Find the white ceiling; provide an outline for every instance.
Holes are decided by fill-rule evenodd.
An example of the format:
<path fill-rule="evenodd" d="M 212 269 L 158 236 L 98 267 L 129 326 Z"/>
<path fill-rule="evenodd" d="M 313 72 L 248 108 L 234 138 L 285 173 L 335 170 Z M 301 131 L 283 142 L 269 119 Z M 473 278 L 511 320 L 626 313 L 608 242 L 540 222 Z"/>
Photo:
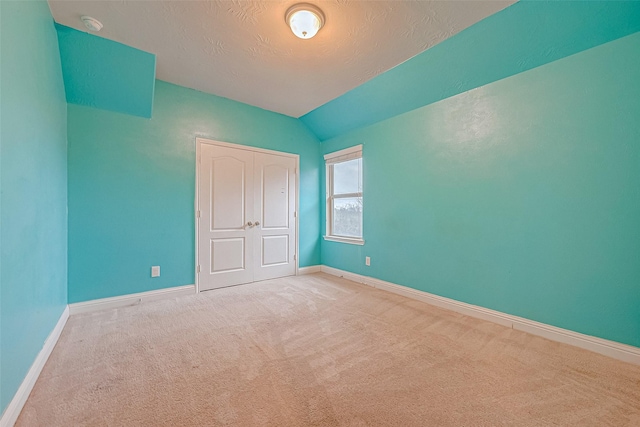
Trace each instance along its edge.
<path fill-rule="evenodd" d="M 157 79 L 224 97 L 295 117 L 301 116 L 513 3 L 516 0 L 496 1 L 388 1 L 310 0 L 322 9 L 326 17 L 326 24 L 314 39 L 302 40 L 294 36 L 284 21 L 285 11 L 297 0 L 238 0 L 164 1 L 48 0 L 55 22 L 87 32 L 79 18 L 83 15 L 93 16 L 105 25 L 97 35 L 155 54 L 157 58 Z"/>

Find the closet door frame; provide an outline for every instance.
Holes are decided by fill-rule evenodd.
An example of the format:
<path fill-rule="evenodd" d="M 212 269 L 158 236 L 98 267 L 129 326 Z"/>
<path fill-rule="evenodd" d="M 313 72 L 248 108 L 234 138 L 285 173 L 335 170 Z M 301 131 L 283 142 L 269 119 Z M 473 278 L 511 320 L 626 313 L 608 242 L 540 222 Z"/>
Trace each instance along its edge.
<path fill-rule="evenodd" d="M 199 272 L 199 209 L 199 191 L 200 185 L 199 178 L 201 170 L 201 153 L 203 144 L 212 145 L 274 155 L 289 157 L 295 159 L 295 233 L 295 275 L 299 275 L 299 217 L 300 159 L 300 155 L 290 153 L 225 142 L 201 137 L 196 137 L 195 178 L 194 218 L 195 230 L 195 266 L 194 264 L 196 293 L 200 293 Z"/>

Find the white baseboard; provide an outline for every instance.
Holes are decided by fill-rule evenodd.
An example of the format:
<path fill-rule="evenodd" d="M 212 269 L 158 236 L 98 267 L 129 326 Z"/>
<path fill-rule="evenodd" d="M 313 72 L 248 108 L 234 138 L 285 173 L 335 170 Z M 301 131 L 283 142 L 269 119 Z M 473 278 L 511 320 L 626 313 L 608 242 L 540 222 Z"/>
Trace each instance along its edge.
<path fill-rule="evenodd" d="M 68 306 L 66 306 L 57 323 L 45 341 L 42 349 L 38 354 L 24 379 L 13 398 L 0 418 L 0 427 L 12 427 L 17 420 L 42 370 L 54 348 L 67 321 L 70 315 Z"/>
<path fill-rule="evenodd" d="M 384 290 L 476 318 L 486 320 L 519 330 L 551 340 L 575 346 L 623 361 L 640 365 L 640 348 L 600 338 L 587 335 L 531 320 L 435 295 L 426 292 L 365 276 L 322 265 L 320 271 L 336 276 Z"/>
<path fill-rule="evenodd" d="M 195 285 L 186 285 L 182 286 L 156 290 L 132 294 L 93 300 L 82 302 L 69 304 L 70 314 L 71 315 L 121 307 L 133 305 L 137 305 L 143 302 L 147 302 L 162 299 L 194 294 L 196 293 Z"/>
<path fill-rule="evenodd" d="M 296 275 L 304 275 L 316 273 L 321 272 L 321 266 L 319 265 L 313 265 L 315 266 L 300 267 L 298 270 L 298 274 Z"/>

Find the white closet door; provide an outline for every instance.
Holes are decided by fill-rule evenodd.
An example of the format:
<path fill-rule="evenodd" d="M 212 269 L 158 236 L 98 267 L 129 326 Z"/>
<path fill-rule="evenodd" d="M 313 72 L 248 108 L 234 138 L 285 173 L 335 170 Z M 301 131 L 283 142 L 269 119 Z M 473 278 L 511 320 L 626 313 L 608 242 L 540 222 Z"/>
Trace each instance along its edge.
<path fill-rule="evenodd" d="M 295 176 L 296 160 L 290 157 L 261 153 L 254 153 L 254 200 L 256 224 L 254 231 L 254 281 L 293 275 L 295 274 L 295 207 L 296 181 Z"/>
<path fill-rule="evenodd" d="M 295 275 L 296 227 L 295 213 L 296 199 L 296 157 L 259 152 L 237 148 L 201 143 L 200 148 L 198 190 L 198 261 L 199 267 L 198 280 L 200 291 L 280 277 Z"/>
<path fill-rule="evenodd" d="M 199 188 L 199 208 L 200 212 L 198 253 L 200 270 L 199 275 L 199 290 L 205 290 L 246 283 L 253 281 L 253 250 L 254 238 L 252 234 L 253 228 L 249 223 L 254 221 L 254 176 L 253 153 L 249 151 L 206 144 L 201 144 Z"/>

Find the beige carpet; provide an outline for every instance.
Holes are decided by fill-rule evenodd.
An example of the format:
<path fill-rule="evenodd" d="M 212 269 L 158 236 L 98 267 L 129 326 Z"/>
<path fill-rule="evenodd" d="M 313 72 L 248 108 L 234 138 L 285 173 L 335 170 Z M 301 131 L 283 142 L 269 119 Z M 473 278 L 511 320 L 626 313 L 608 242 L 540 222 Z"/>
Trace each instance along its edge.
<path fill-rule="evenodd" d="M 214 291 L 192 296 L 76 316 L 70 318 L 19 419 L 17 426 L 484 426 L 640 426 L 640 367 L 455 313 L 327 275 L 321 274 L 268 281 Z"/>

